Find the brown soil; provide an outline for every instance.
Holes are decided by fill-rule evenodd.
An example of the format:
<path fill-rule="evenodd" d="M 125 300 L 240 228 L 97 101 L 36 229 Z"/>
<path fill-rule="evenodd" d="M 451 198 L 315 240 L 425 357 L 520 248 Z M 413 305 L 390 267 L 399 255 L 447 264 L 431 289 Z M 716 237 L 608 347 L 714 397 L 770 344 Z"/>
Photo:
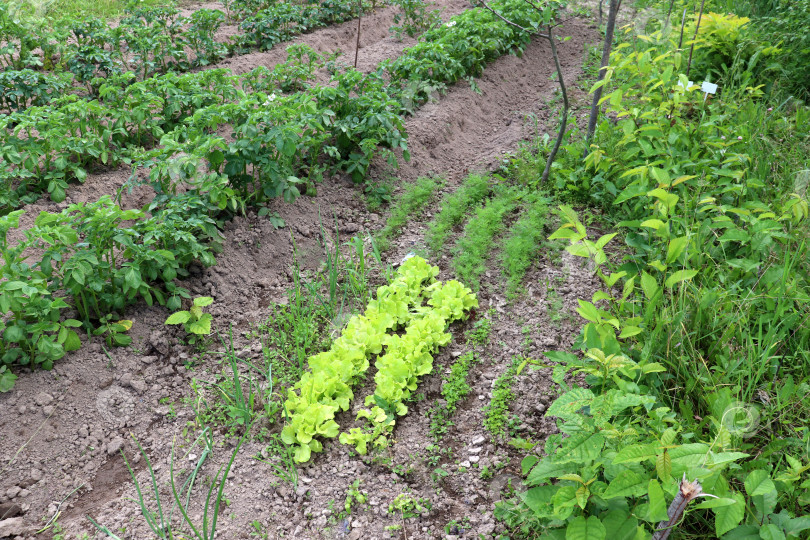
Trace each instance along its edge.
<path fill-rule="evenodd" d="M 500 273 L 494 266 L 484 279 L 477 318 L 493 309 L 493 334 L 471 376 L 472 393 L 463 403 L 442 443 L 454 453 L 440 462 L 453 474 L 435 483 L 425 462 L 429 424 L 425 414 L 440 395 L 441 373 L 466 348 L 461 337 L 466 325 L 453 327 L 454 341 L 436 357 L 436 370 L 422 382 L 425 399 L 411 405 L 411 412 L 398 422 L 389 466 L 357 457 L 336 441 L 325 442 L 325 450 L 301 469 L 298 490 L 272 476 L 270 466 L 252 458 L 262 453 L 265 445 L 249 441 L 239 451 L 225 490 L 229 505 L 221 510 L 218 538 L 249 538 L 256 520 L 269 538 L 443 538 L 447 523 L 469 519 L 469 527 L 454 537 L 491 537 L 498 529 L 491 510 L 509 476 L 519 474 L 520 452 L 490 437 L 481 424 L 493 383 L 517 353 L 537 357 L 545 350 L 569 346 L 577 324 L 572 317 L 553 323 L 544 284 L 554 280 L 563 304 L 560 313 L 572 313 L 578 297 L 588 297 L 596 284 L 589 273 L 565 255 L 562 268 L 541 260 L 527 279 L 527 295 L 508 304 L 499 287 Z M 68 539 L 95 534 L 85 516 L 90 515 L 122 538 L 153 539 L 133 499 L 138 498 L 119 450 L 125 450 L 145 492 L 151 491 L 147 471 L 132 437 L 139 441 L 150 457 L 163 492 L 167 487 L 172 445 L 177 444 L 181 484 L 189 472 L 188 441 L 197 436 L 191 428 L 190 380 L 212 378 L 220 369 L 216 355 L 209 354 L 191 370 L 185 367 L 195 353 L 178 345 L 178 333 L 164 326 L 167 310 L 138 304 L 124 315 L 134 322 L 132 347 L 105 350 L 97 338 L 61 361 L 49 372 L 21 373 L 13 392 L 0 395 L 0 503 L 22 514 L 19 538 L 52 538 L 53 531 L 35 535 L 55 514 Z M 319 223 L 345 237 L 373 232 L 383 226 L 384 215 L 368 211 L 358 188 L 345 178 L 334 178 L 319 185 L 317 196 L 273 205 L 287 226 L 277 230 L 253 213 L 230 222 L 224 231 L 226 242 L 214 268 L 197 268 L 184 284 L 195 295 L 212 295 L 215 326 L 224 331 L 233 323 L 236 349 L 245 360 L 261 358 L 261 344 L 248 336 L 251 325 L 266 318 L 270 303 L 284 303 L 293 278 L 293 239 L 303 269 L 317 269 L 322 258 Z M 491 64 L 476 82 L 480 94 L 463 81 L 406 120 L 412 159 L 394 172 L 377 163 L 371 175 L 381 179 L 394 176 L 397 185 L 425 174 L 443 174 L 452 190 L 469 171 L 489 169 L 534 133 L 533 114 L 541 131 L 554 131 L 554 81 L 549 45 L 537 38 L 521 58 L 507 55 Z M 551 383 L 547 372 L 524 370 L 515 383 L 517 398 L 510 409 L 519 419 L 517 431 L 540 441 L 554 426 L 542 414 L 550 401 Z M 393 11 L 388 8 L 364 19 L 360 66 L 365 70 L 407 46 L 387 36 Z M 572 39 L 558 46 L 569 88 L 580 74 L 586 45 L 599 39 L 593 25 L 574 19 L 557 30 Z M 92 175 L 84 185 L 72 187 L 65 204 L 43 202 L 29 206 L 28 216 L 114 193 L 130 172 L 117 170 Z M 298 38 L 320 51 L 353 50 L 354 21 Z M 431 512 L 420 518 L 405 519 L 387 511 L 391 500 L 404 491 L 431 501 Z M 232 452 L 227 441 L 202 468 L 191 515 L 199 514 L 206 484 Z M 284 60 L 283 48 L 234 58 L 222 63 L 237 73 Z M 389 262 L 396 262 L 422 241 L 422 226 L 415 222 L 388 253 Z M 370 504 L 355 507 L 348 518 L 339 517 L 348 487 L 358 478 Z M 148 192 L 127 195 L 124 205 L 137 208 L 147 201 Z M 455 0 L 442 4 L 451 14 L 465 9 L 467 3 Z M 438 260 L 443 280 L 452 277 L 445 260 Z M 492 479 L 480 477 L 484 466 L 495 472 Z M 362 397 L 372 388 L 368 384 L 355 394 Z M 352 422 L 347 414 L 339 418 L 341 426 Z M 385 530 L 390 526 L 403 526 L 402 532 Z"/>

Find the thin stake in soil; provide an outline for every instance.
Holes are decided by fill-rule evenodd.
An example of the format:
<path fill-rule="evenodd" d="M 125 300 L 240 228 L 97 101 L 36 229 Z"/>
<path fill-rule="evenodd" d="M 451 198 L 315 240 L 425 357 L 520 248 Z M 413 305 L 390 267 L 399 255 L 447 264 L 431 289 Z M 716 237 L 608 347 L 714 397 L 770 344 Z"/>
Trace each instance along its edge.
<path fill-rule="evenodd" d="M 356 70 L 358 61 L 359 51 L 361 33 L 362 9 L 362 0 L 358 1 L 358 23 L 357 30 L 356 49 L 354 63 L 354 67 Z"/>

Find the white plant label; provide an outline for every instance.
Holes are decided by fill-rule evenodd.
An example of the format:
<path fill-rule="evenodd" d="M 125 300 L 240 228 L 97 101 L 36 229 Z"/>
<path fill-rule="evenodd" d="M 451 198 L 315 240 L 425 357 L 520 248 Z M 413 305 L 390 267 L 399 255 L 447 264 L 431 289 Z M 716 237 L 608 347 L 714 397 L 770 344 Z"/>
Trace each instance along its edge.
<path fill-rule="evenodd" d="M 718 85 L 713 83 L 707 82 L 703 82 L 702 85 L 701 89 L 703 93 L 710 94 L 715 94 L 718 88 Z"/>

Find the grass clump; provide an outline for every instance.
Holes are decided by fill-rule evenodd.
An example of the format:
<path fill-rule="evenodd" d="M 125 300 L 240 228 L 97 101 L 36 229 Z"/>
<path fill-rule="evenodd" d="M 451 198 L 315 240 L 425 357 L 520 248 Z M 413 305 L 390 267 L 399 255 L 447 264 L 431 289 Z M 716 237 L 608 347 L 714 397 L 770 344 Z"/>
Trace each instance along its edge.
<path fill-rule="evenodd" d="M 421 212 L 430 200 L 437 189 L 444 185 L 445 179 L 433 177 L 420 177 L 414 182 L 406 186 L 401 194 L 395 198 L 391 205 L 391 210 L 385 225 L 376 238 L 378 248 L 381 252 L 389 249 L 391 240 L 400 234 L 407 221 Z"/>
<path fill-rule="evenodd" d="M 522 215 L 510 229 L 503 243 L 500 258 L 504 274 L 507 280 L 507 288 L 506 293 L 508 298 L 515 298 L 520 291 L 523 278 L 533 262 L 538 256 L 548 234 L 546 229 L 549 199 L 538 192 L 532 192 L 526 199 Z"/>
<path fill-rule="evenodd" d="M 444 250 L 447 239 L 454 227 L 459 225 L 470 209 L 482 201 L 491 192 L 491 181 L 489 177 L 472 173 L 456 191 L 445 196 L 442 201 L 440 213 L 430 222 L 425 238 L 427 245 L 432 253 L 437 254 Z"/>
<path fill-rule="evenodd" d="M 487 257 L 498 235 L 504 228 L 503 222 L 506 215 L 515 209 L 519 195 L 516 190 L 507 188 L 501 190 L 483 206 L 478 208 L 465 227 L 463 235 L 458 241 L 454 249 L 453 269 L 461 281 L 475 290 L 480 287 L 479 279 L 486 269 Z"/>

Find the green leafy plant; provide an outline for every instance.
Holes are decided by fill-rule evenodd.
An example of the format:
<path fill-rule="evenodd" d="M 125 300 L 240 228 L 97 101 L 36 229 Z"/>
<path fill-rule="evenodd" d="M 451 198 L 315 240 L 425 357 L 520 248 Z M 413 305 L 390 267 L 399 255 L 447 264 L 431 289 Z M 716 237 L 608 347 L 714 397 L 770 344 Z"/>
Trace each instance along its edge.
<path fill-rule="evenodd" d="M 211 326 L 212 320 L 212 315 L 202 310 L 203 307 L 207 307 L 213 303 L 213 299 L 209 297 L 198 297 L 193 300 L 192 305 L 188 311 L 182 310 L 176 312 L 169 316 L 165 322 L 168 325 L 175 325 L 182 324 L 187 333 L 199 336 L 205 336 L 210 334 L 212 330 Z"/>
<path fill-rule="evenodd" d="M 388 511 L 389 514 L 399 513 L 404 519 L 421 516 L 429 513 L 432 506 L 429 500 L 425 498 L 415 498 L 411 495 L 407 493 L 401 493 L 389 504 Z"/>
<path fill-rule="evenodd" d="M 125 334 L 132 328 L 132 320 L 121 320 L 113 322 L 112 314 L 102 317 L 99 321 L 99 326 L 93 332 L 94 335 L 103 335 L 106 343 L 110 346 L 126 346 L 132 343 L 132 337 Z"/>
<path fill-rule="evenodd" d="M 428 4 L 423 0 L 394 0 L 393 3 L 399 7 L 400 11 L 394 14 L 394 25 L 390 29 L 397 39 L 401 39 L 403 33 L 411 37 L 440 23 L 441 21 L 438 10 L 430 10 Z"/>

